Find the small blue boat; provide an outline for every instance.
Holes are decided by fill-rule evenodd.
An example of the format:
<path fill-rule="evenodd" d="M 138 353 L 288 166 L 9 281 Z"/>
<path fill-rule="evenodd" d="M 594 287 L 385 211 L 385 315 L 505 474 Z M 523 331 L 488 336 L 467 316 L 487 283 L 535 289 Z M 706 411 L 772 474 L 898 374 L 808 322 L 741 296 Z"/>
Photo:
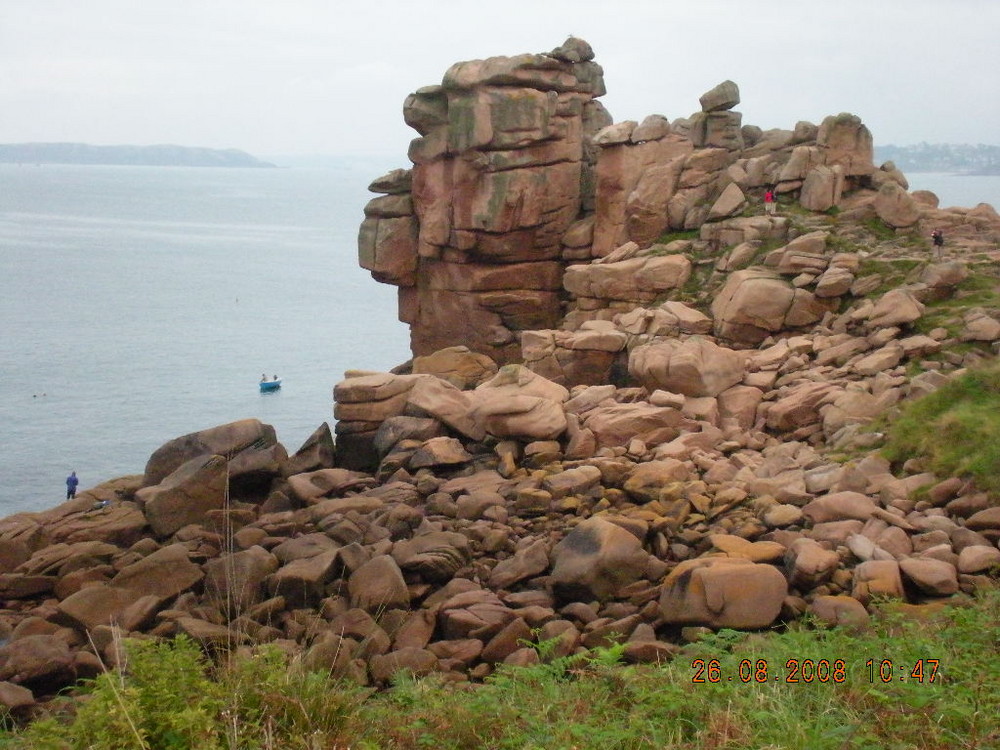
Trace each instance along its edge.
<path fill-rule="evenodd" d="M 281 388 L 282 380 L 276 377 L 271 380 L 261 380 L 259 386 L 261 393 L 275 391 Z"/>

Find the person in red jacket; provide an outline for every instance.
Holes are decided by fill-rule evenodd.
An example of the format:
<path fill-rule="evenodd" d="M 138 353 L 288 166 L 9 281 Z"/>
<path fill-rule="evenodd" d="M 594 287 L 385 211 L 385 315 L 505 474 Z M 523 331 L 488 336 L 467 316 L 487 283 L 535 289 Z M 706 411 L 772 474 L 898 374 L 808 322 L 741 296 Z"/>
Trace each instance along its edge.
<path fill-rule="evenodd" d="M 773 188 L 768 187 L 764 195 L 764 205 L 766 214 L 770 215 L 774 215 L 776 211 L 776 195 Z"/>

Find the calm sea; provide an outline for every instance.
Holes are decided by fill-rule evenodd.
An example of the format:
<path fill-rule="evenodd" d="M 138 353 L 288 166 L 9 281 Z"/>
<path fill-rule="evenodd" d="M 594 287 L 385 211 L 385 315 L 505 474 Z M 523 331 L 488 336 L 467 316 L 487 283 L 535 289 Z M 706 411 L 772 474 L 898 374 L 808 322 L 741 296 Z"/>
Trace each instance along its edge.
<path fill-rule="evenodd" d="M 0 165 L 0 486 L 0 517 L 24 510 L 43 510 L 64 500 L 66 474 L 76 469 L 83 489 L 117 476 L 142 472 L 149 454 L 170 438 L 234 420 L 255 417 L 275 426 L 280 440 L 291 453 L 324 421 L 332 422 L 332 388 L 346 369 L 388 369 L 408 359 L 408 331 L 397 319 L 395 288 L 376 283 L 357 264 L 356 239 L 369 182 L 394 164 L 355 163 L 336 169 L 242 169 Z M 257 384 L 263 372 L 284 378 L 281 391 L 261 395 Z"/>
<path fill-rule="evenodd" d="M 396 289 L 374 282 L 356 263 L 356 237 L 370 180 L 400 163 L 347 160 L 339 168 L 274 170 L 0 165 L 0 436 L 0 516 L 51 507 L 63 500 L 65 475 L 76 469 L 83 489 L 116 476 L 141 472 L 150 453 L 170 438 L 238 419 L 255 417 L 275 426 L 282 443 L 292 452 L 323 422 L 332 420 L 332 388 L 346 369 L 388 369 L 408 358 L 408 332 L 396 318 Z M 934 189 L 945 205 L 1000 204 L 1000 178 L 912 174 L 911 189 Z M 281 375 L 285 385 L 277 393 L 260 395 L 257 383 L 262 373 Z"/>
<path fill-rule="evenodd" d="M 906 173 L 910 190 L 929 190 L 937 194 L 942 208 L 955 206 L 964 207 L 973 207 L 982 202 L 991 204 L 996 210 L 1000 211 L 1000 175 L 977 176 L 945 174 L 939 173 L 912 173 Z"/>

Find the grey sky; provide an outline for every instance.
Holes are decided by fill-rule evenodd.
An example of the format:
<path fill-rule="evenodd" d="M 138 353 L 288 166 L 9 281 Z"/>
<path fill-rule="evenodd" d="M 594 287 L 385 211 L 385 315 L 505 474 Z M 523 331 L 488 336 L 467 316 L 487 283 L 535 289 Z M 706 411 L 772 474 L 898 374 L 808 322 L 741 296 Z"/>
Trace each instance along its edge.
<path fill-rule="evenodd" d="M 878 144 L 932 142 L 1000 144 L 1000 57 L 996 40 L 1000 27 L 1000 0 L 771 0 L 599 0 L 506 0 L 492 4 L 473 0 L 376 0 L 364 3 L 321 0 L 0 0 L 0 143 L 31 141 L 80 141 L 98 144 L 161 143 L 242 149 L 258 155 L 304 153 L 377 153 L 405 155 L 407 144 L 416 134 L 401 121 L 404 96 L 421 86 L 439 82 L 448 65 L 459 60 L 551 50 L 572 33 L 592 43 L 610 92 L 602 100 L 617 121 L 659 113 L 673 119 L 696 111 L 700 94 L 728 77 L 741 86 L 743 123 L 785 128 L 847 110 L 862 117 Z"/>

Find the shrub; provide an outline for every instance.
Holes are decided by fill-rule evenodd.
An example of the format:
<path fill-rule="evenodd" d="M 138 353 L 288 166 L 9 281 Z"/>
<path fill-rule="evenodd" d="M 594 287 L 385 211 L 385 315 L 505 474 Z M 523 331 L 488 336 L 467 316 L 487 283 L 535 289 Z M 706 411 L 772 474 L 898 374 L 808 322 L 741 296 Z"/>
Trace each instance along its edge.
<path fill-rule="evenodd" d="M 26 747 L 42 750 L 214 750 L 223 748 L 218 736 L 218 720 L 224 704 L 221 686 L 209 679 L 206 660 L 197 644 L 182 635 L 172 641 L 130 640 L 124 643 L 126 658 L 124 669 L 106 672 L 84 686 L 85 696 L 69 728 L 53 719 L 34 723 L 25 735 Z"/>

